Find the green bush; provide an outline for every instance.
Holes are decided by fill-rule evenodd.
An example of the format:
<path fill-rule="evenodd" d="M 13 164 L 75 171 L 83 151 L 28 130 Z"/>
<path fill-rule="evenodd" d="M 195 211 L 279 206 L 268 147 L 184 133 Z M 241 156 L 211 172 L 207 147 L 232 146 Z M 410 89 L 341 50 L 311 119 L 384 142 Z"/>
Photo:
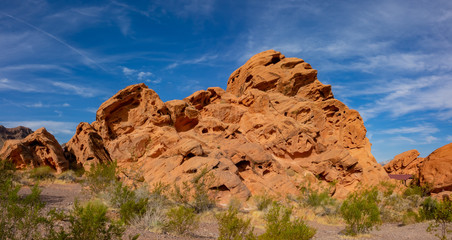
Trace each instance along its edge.
<path fill-rule="evenodd" d="M 267 211 L 269 212 L 265 215 L 266 225 L 266 232 L 259 237 L 259 239 L 264 240 L 279 240 L 294 239 L 301 240 L 310 239 L 316 234 L 316 230 L 307 226 L 301 219 L 297 219 L 294 221 L 290 220 L 292 212 L 292 209 L 282 206 L 276 202 L 273 202 L 272 207 Z"/>
<path fill-rule="evenodd" d="M 268 208 L 271 204 L 273 202 L 273 198 L 272 198 L 267 194 L 263 194 L 265 195 L 257 195 L 253 196 L 253 199 L 255 203 L 258 210 L 262 211 Z"/>
<path fill-rule="evenodd" d="M 377 204 L 377 200 L 378 192 L 376 188 L 370 190 L 366 190 L 361 193 L 354 193 L 348 196 L 346 200 L 343 203 L 340 209 L 341 214 L 347 224 L 346 230 L 346 234 L 352 235 L 356 235 L 359 233 L 364 233 L 368 231 L 381 222 L 379 209 Z"/>
<path fill-rule="evenodd" d="M 11 161 L 7 160 L 1 160 L 0 158 L 0 183 L 4 183 L 5 182 L 13 179 L 15 170 L 16 170 L 14 165 Z"/>
<path fill-rule="evenodd" d="M 215 215 L 218 222 L 219 228 L 219 235 L 218 240 L 250 240 L 257 239 L 253 233 L 254 228 L 251 227 L 250 220 L 244 220 L 238 217 L 238 212 L 237 208 L 230 206 L 226 212 Z"/>
<path fill-rule="evenodd" d="M 139 216 L 137 217 L 139 217 L 146 213 L 147 209 L 148 199 L 146 198 L 144 199 L 132 199 L 128 201 L 121 205 L 120 209 L 120 213 L 121 219 L 124 223 L 128 224 L 132 218 Z"/>
<path fill-rule="evenodd" d="M 85 173 L 86 177 L 86 182 L 92 192 L 96 194 L 106 190 L 110 186 L 116 181 L 116 169 L 117 165 L 116 161 L 108 163 L 92 165 L 90 171 Z"/>
<path fill-rule="evenodd" d="M 15 187 L 11 179 L 4 179 L 2 183 L 0 183 L 0 239 L 7 239 L 11 240 L 20 239 L 40 239 L 43 235 L 39 229 L 47 227 L 47 219 L 41 216 L 41 211 L 45 205 L 40 199 L 41 191 L 36 184 L 31 190 L 31 194 L 21 198 L 18 193 L 21 188 L 20 186 L 16 186 Z"/>
<path fill-rule="evenodd" d="M 436 200 L 430 197 L 428 197 L 422 202 L 421 206 L 420 210 L 419 208 L 420 217 L 425 220 L 431 220 L 435 218 L 435 214 L 438 203 Z"/>
<path fill-rule="evenodd" d="M 208 168 L 203 168 L 199 173 L 194 176 L 190 182 L 183 182 L 182 190 L 178 185 L 174 184 L 173 190 L 171 194 L 172 199 L 177 203 L 186 205 L 194 209 L 198 213 L 208 210 L 214 207 L 215 203 L 213 199 L 209 196 L 209 191 L 213 181 L 215 177 L 206 169 Z"/>
<path fill-rule="evenodd" d="M 51 179 L 55 178 L 54 172 L 56 172 L 49 166 L 39 166 L 41 167 L 33 168 L 29 173 L 29 177 L 35 180 L 40 180 Z"/>
<path fill-rule="evenodd" d="M 315 207 L 323 206 L 327 205 L 331 205 L 334 203 L 334 199 L 332 199 L 327 191 L 319 192 L 312 190 L 311 190 L 307 197 L 305 201 L 308 206 Z"/>
<path fill-rule="evenodd" d="M 449 229 L 449 226 L 452 222 L 452 203 L 449 199 L 445 199 L 442 201 L 437 203 L 434 212 L 434 218 L 433 216 L 434 222 L 430 223 L 429 227 L 427 229 L 428 232 L 438 232 L 440 233 L 435 233 L 435 236 L 442 240 L 447 240 L 447 237 L 448 233 L 452 232 L 452 229 Z"/>
<path fill-rule="evenodd" d="M 417 223 L 422 221 L 421 217 L 415 212 L 411 210 L 407 210 L 403 215 L 402 219 L 402 223 L 403 225 L 407 225 Z"/>
<path fill-rule="evenodd" d="M 84 240 L 88 239 L 93 240 L 120 239 L 125 229 L 115 222 L 110 220 L 107 216 L 108 207 L 98 201 L 92 201 L 87 203 L 83 206 L 76 202 L 75 202 L 73 211 L 71 213 L 68 217 L 70 225 L 69 229 L 71 230 L 66 234 L 60 232 L 60 236 L 66 236 L 62 239 L 79 240 Z"/>
<path fill-rule="evenodd" d="M 174 232 L 178 234 L 183 234 L 193 230 L 198 227 L 199 220 L 193 208 L 189 208 L 183 205 L 177 207 L 171 208 L 167 213 L 167 220 L 164 224 L 164 229 L 169 232 Z"/>
<path fill-rule="evenodd" d="M 60 180 L 68 182 L 75 182 L 77 181 L 77 177 L 76 173 L 72 170 L 68 170 L 62 173 L 57 176 L 57 179 Z"/>

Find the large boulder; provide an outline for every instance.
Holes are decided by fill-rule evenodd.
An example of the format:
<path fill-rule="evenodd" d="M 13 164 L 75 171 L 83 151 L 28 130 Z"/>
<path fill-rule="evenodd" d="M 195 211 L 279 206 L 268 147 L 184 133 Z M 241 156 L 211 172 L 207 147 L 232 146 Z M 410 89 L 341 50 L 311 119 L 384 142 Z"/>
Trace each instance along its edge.
<path fill-rule="evenodd" d="M 317 72 L 309 64 L 298 58 L 286 58 L 279 52 L 269 50 L 256 55 L 231 75 L 226 91 L 216 87 L 196 92 L 184 99 L 163 102 L 155 92 L 143 84 L 132 85 L 120 91 L 100 106 L 96 116 L 96 121 L 82 127 L 102 138 L 102 144 L 111 159 L 116 160 L 125 176 L 142 175 L 142 179 L 150 185 L 160 182 L 178 184 L 192 179 L 203 167 L 215 176 L 211 186 L 216 189 L 219 200 L 227 200 L 232 196 L 245 199 L 254 194 L 268 194 L 279 196 L 298 194 L 301 186 L 315 185 L 336 186 L 330 192 L 337 197 L 344 197 L 359 186 L 376 184 L 389 178 L 382 166 L 377 163 L 370 151 L 370 145 L 362 119 L 359 113 L 334 98 L 329 85 L 323 85 L 317 78 Z M 79 129 L 68 144 L 80 163 L 91 157 L 98 158 L 93 154 L 74 150 L 86 148 L 89 144 L 85 140 L 86 131 Z"/>
<path fill-rule="evenodd" d="M 402 153 L 396 156 L 388 163 L 384 165 L 384 168 L 388 174 L 406 174 L 413 175 L 413 177 L 419 177 L 419 172 L 420 168 L 423 164 L 424 158 L 418 157 L 420 154 L 417 150 L 413 149 Z"/>
<path fill-rule="evenodd" d="M 64 171 L 68 169 L 69 163 L 64 156 L 63 149 L 52 134 L 48 132 L 45 128 L 41 128 L 21 140 L 7 140 L 0 151 L 0 158 L 4 159 L 8 159 L 12 161 L 18 169 L 23 169 L 29 167 L 50 166 L 58 172 Z"/>
<path fill-rule="evenodd" d="M 91 165 L 96 164 L 106 164 L 112 162 L 112 160 L 108 152 L 104 147 L 103 140 L 97 132 L 93 129 L 89 123 L 81 122 L 77 127 L 75 136 L 68 142 L 65 144 L 64 149 L 66 158 L 71 162 L 75 162 L 79 166 L 83 166 L 86 170 L 90 169 Z"/>
<path fill-rule="evenodd" d="M 22 139 L 26 137 L 33 132 L 30 128 L 28 128 L 21 126 L 13 128 L 5 128 L 4 126 L 0 125 L 0 150 L 6 140 Z"/>
<path fill-rule="evenodd" d="M 420 183 L 425 186 L 427 185 L 431 187 L 431 191 L 434 193 L 445 191 L 452 191 L 452 142 L 431 153 L 425 160 L 420 170 Z"/>

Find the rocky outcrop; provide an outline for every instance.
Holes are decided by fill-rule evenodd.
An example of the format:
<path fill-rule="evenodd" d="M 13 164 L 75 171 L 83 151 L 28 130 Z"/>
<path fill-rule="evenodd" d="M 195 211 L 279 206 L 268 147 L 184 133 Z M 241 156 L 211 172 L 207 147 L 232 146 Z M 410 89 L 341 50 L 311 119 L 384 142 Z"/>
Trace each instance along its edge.
<path fill-rule="evenodd" d="M 430 185 L 432 193 L 436 193 L 444 191 L 452 191 L 452 142 L 431 153 L 425 160 L 423 164 L 420 169 L 420 181 L 421 185 Z"/>
<path fill-rule="evenodd" d="M 151 186 L 158 181 L 177 185 L 190 179 L 204 167 L 215 176 L 212 188 L 218 189 L 218 200 L 225 200 L 233 196 L 245 199 L 254 194 L 267 194 L 283 196 L 287 194 L 298 194 L 300 186 L 337 182 L 331 192 L 334 196 L 343 197 L 359 185 L 371 185 L 388 178 L 387 174 L 370 153 L 370 146 L 362 119 L 358 112 L 349 108 L 333 97 L 331 86 L 322 84 L 317 78 L 317 72 L 309 64 L 298 58 L 287 58 L 279 52 L 269 50 L 256 55 L 231 75 L 226 91 L 217 87 L 199 91 L 184 99 L 163 102 L 155 92 L 143 84 L 132 85 L 120 91 L 101 105 L 92 124 L 83 123 L 77 128 L 77 132 L 66 146 L 73 153 L 79 163 L 108 161 L 108 154 L 124 170 L 129 170 L 142 175 L 143 179 Z M 95 149 L 106 149 L 98 154 Z"/>
<path fill-rule="evenodd" d="M 22 139 L 26 137 L 33 132 L 31 129 L 21 126 L 13 128 L 5 128 L 4 126 L 0 125 L 0 150 L 6 140 Z"/>
<path fill-rule="evenodd" d="M 416 150 L 410 150 L 393 157 L 395 158 L 388 163 L 384 166 L 384 168 L 388 174 L 409 174 L 414 176 L 412 177 L 419 177 L 419 170 L 423 163 L 424 159 L 425 158 L 417 157 L 421 154 Z"/>
<path fill-rule="evenodd" d="M 108 152 L 104 147 L 103 140 L 99 134 L 93 129 L 89 123 L 81 122 L 77 127 L 75 135 L 69 142 L 65 144 L 64 149 L 66 159 L 70 162 L 75 162 L 78 167 L 84 167 L 87 171 L 94 164 L 104 163 L 108 163 L 112 161 L 112 160 Z"/>
<path fill-rule="evenodd" d="M 67 170 L 69 166 L 69 163 L 64 156 L 63 150 L 53 135 L 48 132 L 45 128 L 41 128 L 21 140 L 7 140 L 0 151 L 0 158 L 4 159 L 8 159 L 12 161 L 18 169 L 23 169 L 29 167 L 37 167 L 47 165 L 59 172 Z"/>

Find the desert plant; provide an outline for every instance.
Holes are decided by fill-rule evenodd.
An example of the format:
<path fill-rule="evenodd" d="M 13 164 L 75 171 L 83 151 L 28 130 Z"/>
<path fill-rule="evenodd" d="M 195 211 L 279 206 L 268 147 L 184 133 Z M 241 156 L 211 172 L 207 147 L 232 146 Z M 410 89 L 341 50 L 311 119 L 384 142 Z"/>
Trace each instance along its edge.
<path fill-rule="evenodd" d="M 131 199 L 121 205 L 120 209 L 120 213 L 121 219 L 124 223 L 128 224 L 132 218 L 136 217 L 137 216 L 142 216 L 147 210 L 148 199 L 147 198 L 143 198 L 141 199 Z"/>
<path fill-rule="evenodd" d="M 218 222 L 219 228 L 219 235 L 218 240 L 249 240 L 256 239 L 256 237 L 253 233 L 254 228 L 252 228 L 250 223 L 250 219 L 244 220 L 238 217 L 238 209 L 232 206 L 230 206 L 226 212 L 220 213 L 215 216 Z"/>
<path fill-rule="evenodd" d="M 55 178 L 54 172 L 56 172 L 49 166 L 42 166 L 35 168 L 31 169 L 29 173 L 29 177 L 35 180 L 42 180 Z"/>
<path fill-rule="evenodd" d="M 430 197 L 428 197 L 422 202 L 421 206 L 420 210 L 419 208 L 420 217 L 425 220 L 431 220 L 435 218 L 435 214 L 438 203 L 438 201 Z"/>
<path fill-rule="evenodd" d="M 258 237 L 262 240 L 278 240 L 295 239 L 299 240 L 310 239 L 316 234 L 316 230 L 307 226 L 302 219 L 296 219 L 295 221 L 291 221 L 292 208 L 285 207 L 276 202 L 273 202 L 271 207 L 265 216 L 266 224 L 266 229 L 265 233 Z"/>
<path fill-rule="evenodd" d="M 195 212 L 195 209 L 187 207 L 183 205 L 179 205 L 181 206 L 171 208 L 167 213 L 167 220 L 164 224 L 164 229 L 169 232 L 174 232 L 178 234 L 183 234 L 193 230 L 197 228 L 199 220 Z"/>
<path fill-rule="evenodd" d="M 449 229 L 449 226 L 452 222 L 452 201 L 447 198 L 442 201 L 437 203 L 433 216 L 434 222 L 429 224 L 429 226 L 427 229 L 428 232 L 438 232 L 440 233 L 435 233 L 435 236 L 442 240 L 447 240 L 447 236 L 449 232 L 452 232 L 452 229 Z"/>
<path fill-rule="evenodd" d="M 10 180 L 14 177 L 15 167 L 13 163 L 11 161 L 7 160 L 1 160 L 0 158 L 0 183 L 4 183 L 6 181 Z"/>
<path fill-rule="evenodd" d="M 110 220 L 107 216 L 107 212 L 108 208 L 102 203 L 98 201 L 90 201 L 82 206 L 77 202 L 74 203 L 74 209 L 68 217 L 68 220 L 70 224 L 70 230 L 68 234 L 61 234 L 67 237 L 64 239 L 79 240 L 91 239 L 93 240 L 116 239 L 120 239 L 125 229 L 116 222 Z"/>
<path fill-rule="evenodd" d="M 76 173 L 72 170 L 68 170 L 63 172 L 57 176 L 57 179 L 60 180 L 68 182 L 75 182 L 77 181 L 77 177 Z"/>
<path fill-rule="evenodd" d="M 273 199 L 270 195 L 266 194 L 262 195 L 257 195 L 253 196 L 254 203 L 255 203 L 258 210 L 262 211 L 268 208 L 274 200 Z"/>
<path fill-rule="evenodd" d="M 369 190 L 365 190 L 360 193 L 353 193 L 347 197 L 347 198 L 342 204 L 340 211 L 342 216 L 347 224 L 346 233 L 350 235 L 356 235 L 359 233 L 364 233 L 373 228 L 373 227 L 381 222 L 379 209 L 377 203 L 377 198 L 378 192 L 376 188 L 374 188 Z"/>
<path fill-rule="evenodd" d="M 198 213 L 202 212 L 206 210 L 210 209 L 215 206 L 215 202 L 209 195 L 209 191 L 214 179 L 213 174 L 209 173 L 208 168 L 203 168 L 200 172 L 193 177 L 190 182 L 182 182 L 182 190 L 179 185 L 175 184 L 174 185 L 171 195 L 172 198 L 176 203 L 183 204 L 192 208 Z"/>
<path fill-rule="evenodd" d="M 110 186 L 116 181 L 116 169 L 117 165 L 116 161 L 112 162 L 103 164 L 99 163 L 99 164 L 92 165 L 90 171 L 86 172 L 86 183 L 89 187 L 92 192 L 96 194 L 106 190 Z"/>
<path fill-rule="evenodd" d="M 320 207 L 330 205 L 334 205 L 335 202 L 333 198 L 331 198 L 327 190 L 322 191 L 318 191 L 311 189 L 307 189 L 305 193 L 306 196 L 304 200 L 305 204 L 312 207 Z"/>
<path fill-rule="evenodd" d="M 46 223 L 46 219 L 40 216 L 40 211 L 45 205 L 40 199 L 40 190 L 36 185 L 31 189 L 31 193 L 23 198 L 18 195 L 21 186 L 14 186 L 11 180 L 7 180 L 1 184 L 0 189 L 0 239 L 27 239 L 40 238 L 42 234 L 38 231 L 36 231 L 38 227 Z"/>
<path fill-rule="evenodd" d="M 405 225 L 413 224 L 418 222 L 422 221 L 421 217 L 415 212 L 411 210 L 407 210 L 403 215 L 402 220 L 402 224 Z"/>

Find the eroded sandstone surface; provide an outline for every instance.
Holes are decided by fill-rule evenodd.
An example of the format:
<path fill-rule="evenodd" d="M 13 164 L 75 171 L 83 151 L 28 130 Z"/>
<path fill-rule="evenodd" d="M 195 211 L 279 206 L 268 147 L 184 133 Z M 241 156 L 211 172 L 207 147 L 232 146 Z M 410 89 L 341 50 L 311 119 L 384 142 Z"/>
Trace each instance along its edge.
<path fill-rule="evenodd" d="M 409 174 L 414 176 L 412 177 L 416 177 L 419 178 L 419 174 L 420 168 L 421 167 L 424 160 L 424 158 L 419 157 L 420 153 L 416 150 L 414 149 L 401 153 L 396 156 L 388 163 L 384 166 L 384 169 L 390 174 Z"/>
<path fill-rule="evenodd" d="M 430 154 L 425 160 L 420 169 L 420 183 L 423 185 L 430 185 L 433 193 L 436 193 L 444 191 L 452 191 L 452 143 L 450 143 L 440 148 L 439 148 Z"/>
<path fill-rule="evenodd" d="M 23 139 L 17 140 L 7 140 L 4 144 L 0 151 L 0 159 L 8 159 L 12 161 L 18 169 L 23 169 L 29 167 L 50 166 L 58 172 L 66 171 L 69 167 L 69 162 L 65 157 L 62 149 L 55 137 L 44 128 L 40 128 Z"/>
<path fill-rule="evenodd" d="M 218 196 L 220 200 L 234 196 L 244 200 L 253 194 L 269 194 L 279 196 L 298 193 L 301 186 L 334 182 L 331 192 L 335 197 L 343 197 L 360 185 L 371 185 L 388 178 L 387 173 L 376 161 L 370 152 L 371 145 L 366 137 L 366 131 L 360 114 L 334 98 L 330 86 L 322 84 L 317 78 L 317 71 L 301 59 L 287 58 L 279 52 L 269 50 L 254 56 L 230 76 L 226 90 L 214 87 L 199 91 L 182 100 L 162 101 L 157 93 L 143 84 L 132 85 L 120 91 L 101 105 L 97 112 L 95 122 L 79 124 L 75 135 L 65 146 L 82 166 L 89 167 L 90 163 L 116 160 L 127 176 L 139 173 L 149 185 L 159 182 L 178 184 L 189 180 L 203 168 L 207 168 L 215 177 L 214 187 L 219 190 Z"/>

